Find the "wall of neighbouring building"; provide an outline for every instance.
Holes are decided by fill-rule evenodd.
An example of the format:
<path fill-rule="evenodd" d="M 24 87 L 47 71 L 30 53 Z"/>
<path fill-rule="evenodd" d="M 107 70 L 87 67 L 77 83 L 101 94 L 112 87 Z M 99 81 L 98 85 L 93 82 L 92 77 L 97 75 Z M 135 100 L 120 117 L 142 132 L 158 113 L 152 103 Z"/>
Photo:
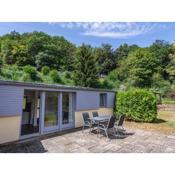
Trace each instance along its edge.
<path fill-rule="evenodd" d="M 16 141 L 19 140 L 20 132 L 21 116 L 7 116 L 5 117 L 1 116 L 0 119 L 0 144 L 8 142 Z"/>
<path fill-rule="evenodd" d="M 99 115 L 99 116 L 112 115 L 113 115 L 113 108 L 98 108 L 100 109 L 87 110 L 79 111 L 75 111 L 75 126 L 76 128 L 79 127 L 83 126 L 83 122 L 82 113 L 84 112 L 88 112 L 91 118 L 92 118 L 92 113 L 93 111 L 97 111 Z"/>

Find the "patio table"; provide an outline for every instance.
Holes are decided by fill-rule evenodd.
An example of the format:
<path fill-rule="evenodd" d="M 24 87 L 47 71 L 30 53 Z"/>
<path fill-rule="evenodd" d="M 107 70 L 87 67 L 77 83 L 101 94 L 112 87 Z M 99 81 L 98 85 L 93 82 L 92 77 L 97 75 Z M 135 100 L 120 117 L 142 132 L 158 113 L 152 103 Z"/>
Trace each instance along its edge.
<path fill-rule="evenodd" d="M 99 117 L 94 117 L 91 119 L 93 123 L 94 122 L 96 125 L 97 123 L 97 129 L 94 130 L 97 130 L 97 134 L 99 131 L 99 127 L 100 123 L 106 122 L 109 121 L 109 120 L 111 116 L 97 116 Z"/>
<path fill-rule="evenodd" d="M 110 116 L 99 116 L 97 117 L 93 117 L 92 120 L 93 121 L 97 123 L 108 121 L 110 118 Z"/>

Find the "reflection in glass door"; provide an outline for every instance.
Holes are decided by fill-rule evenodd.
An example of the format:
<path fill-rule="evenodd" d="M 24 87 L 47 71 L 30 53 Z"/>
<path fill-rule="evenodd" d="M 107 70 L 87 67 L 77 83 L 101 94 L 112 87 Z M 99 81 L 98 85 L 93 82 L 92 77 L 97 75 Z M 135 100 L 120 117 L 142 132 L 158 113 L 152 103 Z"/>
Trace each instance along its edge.
<path fill-rule="evenodd" d="M 73 116 L 73 102 L 72 93 L 63 92 L 62 95 L 62 126 L 63 130 L 65 128 L 69 128 L 73 126 L 73 121 L 74 123 Z"/>
<path fill-rule="evenodd" d="M 44 127 L 49 129 L 47 130 L 50 130 L 57 129 L 58 127 L 58 93 L 56 92 L 46 92 L 45 101 L 45 110 L 44 123 Z"/>

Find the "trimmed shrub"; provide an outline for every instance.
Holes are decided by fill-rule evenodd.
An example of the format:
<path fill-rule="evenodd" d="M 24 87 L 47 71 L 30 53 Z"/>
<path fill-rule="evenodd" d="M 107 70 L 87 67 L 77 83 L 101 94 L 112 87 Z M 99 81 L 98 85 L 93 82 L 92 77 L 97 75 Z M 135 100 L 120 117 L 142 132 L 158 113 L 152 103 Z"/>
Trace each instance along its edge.
<path fill-rule="evenodd" d="M 47 66 L 43 66 L 45 67 L 42 67 L 41 71 L 43 75 L 48 75 L 50 70 L 51 69 Z"/>
<path fill-rule="evenodd" d="M 157 115 L 157 110 L 156 99 L 155 95 L 151 92 L 147 90 L 143 89 L 133 89 L 123 92 L 118 92 L 118 94 L 116 96 L 116 102 L 115 109 L 115 113 L 120 114 L 125 114 L 127 119 L 139 122 L 152 122 L 156 119 Z"/>

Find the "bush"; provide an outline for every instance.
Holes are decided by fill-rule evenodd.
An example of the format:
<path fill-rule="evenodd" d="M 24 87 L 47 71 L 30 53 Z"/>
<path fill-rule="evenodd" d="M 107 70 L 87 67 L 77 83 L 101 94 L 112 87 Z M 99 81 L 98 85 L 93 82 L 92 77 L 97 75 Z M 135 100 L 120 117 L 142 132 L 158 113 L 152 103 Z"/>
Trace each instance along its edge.
<path fill-rule="evenodd" d="M 67 71 L 65 73 L 65 78 L 67 79 L 71 79 L 71 73 Z"/>
<path fill-rule="evenodd" d="M 26 79 L 30 78 L 28 79 L 34 80 L 32 81 L 36 81 L 38 79 L 37 75 L 37 71 L 36 68 L 29 65 L 27 65 L 24 67 L 24 71 L 27 75 L 26 74 L 25 80 Z M 27 78 L 26 77 L 29 77 Z"/>
<path fill-rule="evenodd" d="M 54 70 L 50 71 L 49 77 L 50 76 L 54 84 L 55 83 L 61 83 L 62 82 L 60 76 L 59 77 L 59 72 L 57 70 Z"/>
<path fill-rule="evenodd" d="M 123 114 L 126 115 L 126 118 L 134 121 L 141 122 L 153 122 L 156 118 L 157 114 L 157 110 L 156 99 L 155 95 L 151 92 L 147 90 L 141 89 L 132 89 L 125 92 L 119 92 L 116 96 L 116 100 L 115 113 L 119 114 Z"/>
<path fill-rule="evenodd" d="M 2 72 L 3 62 L 1 58 L 0 61 L 0 74 Z"/>
<path fill-rule="evenodd" d="M 51 69 L 47 66 L 43 66 L 45 67 L 42 67 L 41 71 L 43 75 L 48 75 L 50 70 Z"/>

